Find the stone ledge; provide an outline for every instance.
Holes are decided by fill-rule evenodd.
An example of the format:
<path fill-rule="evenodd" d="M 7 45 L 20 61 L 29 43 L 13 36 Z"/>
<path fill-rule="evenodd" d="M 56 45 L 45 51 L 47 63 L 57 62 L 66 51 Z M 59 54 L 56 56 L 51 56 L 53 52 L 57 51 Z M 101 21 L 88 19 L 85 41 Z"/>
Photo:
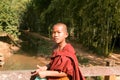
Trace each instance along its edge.
<path fill-rule="evenodd" d="M 0 71 L 0 80 L 30 80 L 32 70 L 18 70 L 16 71 Z"/>
<path fill-rule="evenodd" d="M 94 66 L 92 67 L 83 67 L 82 66 L 81 71 L 84 76 L 104 76 L 117 75 L 115 76 L 120 75 L 120 66 L 111 67 L 101 66 Z M 31 76 L 31 72 L 35 71 L 33 70 L 15 70 L 17 71 L 14 70 L 12 71 L 0 71 L 0 80 L 30 80 Z"/>

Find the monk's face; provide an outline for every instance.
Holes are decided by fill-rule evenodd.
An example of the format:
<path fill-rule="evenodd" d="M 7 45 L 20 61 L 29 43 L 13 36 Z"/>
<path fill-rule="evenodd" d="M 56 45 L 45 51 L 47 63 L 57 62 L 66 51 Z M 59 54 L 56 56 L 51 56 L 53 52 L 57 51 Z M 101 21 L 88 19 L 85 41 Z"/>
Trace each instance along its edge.
<path fill-rule="evenodd" d="M 64 25 L 59 25 L 61 24 L 53 26 L 52 37 L 55 42 L 59 44 L 60 43 L 66 42 L 65 41 L 65 40 L 68 35 L 66 28 Z"/>

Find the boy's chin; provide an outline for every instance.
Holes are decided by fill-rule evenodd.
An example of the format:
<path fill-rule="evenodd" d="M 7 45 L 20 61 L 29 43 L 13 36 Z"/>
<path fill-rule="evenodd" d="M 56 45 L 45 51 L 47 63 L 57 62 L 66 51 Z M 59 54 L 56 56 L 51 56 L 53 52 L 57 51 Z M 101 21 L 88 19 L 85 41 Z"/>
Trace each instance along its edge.
<path fill-rule="evenodd" d="M 61 43 L 58 41 L 57 41 L 53 41 L 57 44 Z"/>
<path fill-rule="evenodd" d="M 55 42 L 57 44 L 61 44 L 59 42 Z"/>
<path fill-rule="evenodd" d="M 60 42 L 57 42 L 55 41 L 56 44 L 60 44 Z"/>

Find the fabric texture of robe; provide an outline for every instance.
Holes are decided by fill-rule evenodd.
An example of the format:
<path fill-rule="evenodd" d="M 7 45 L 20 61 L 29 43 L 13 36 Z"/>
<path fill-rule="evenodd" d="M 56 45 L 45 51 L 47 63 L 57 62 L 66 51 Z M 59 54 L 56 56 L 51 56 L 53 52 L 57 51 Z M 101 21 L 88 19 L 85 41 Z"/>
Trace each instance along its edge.
<path fill-rule="evenodd" d="M 60 72 L 64 72 L 69 76 L 71 76 L 70 80 L 85 80 L 85 79 L 81 73 L 80 70 L 78 63 L 77 57 L 76 56 L 75 51 L 71 44 L 66 44 L 64 48 L 60 51 L 54 50 L 52 56 L 51 57 L 50 66 L 50 70 L 55 70 Z M 59 80 L 57 79 L 52 79 L 48 78 L 48 80 Z"/>

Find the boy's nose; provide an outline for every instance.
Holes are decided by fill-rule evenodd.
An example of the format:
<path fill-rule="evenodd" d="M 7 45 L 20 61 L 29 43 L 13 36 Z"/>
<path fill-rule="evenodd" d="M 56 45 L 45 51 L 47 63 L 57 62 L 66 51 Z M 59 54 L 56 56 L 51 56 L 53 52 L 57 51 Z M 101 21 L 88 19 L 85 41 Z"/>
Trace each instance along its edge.
<path fill-rule="evenodd" d="M 55 36 L 58 36 L 58 33 L 55 33 Z"/>

